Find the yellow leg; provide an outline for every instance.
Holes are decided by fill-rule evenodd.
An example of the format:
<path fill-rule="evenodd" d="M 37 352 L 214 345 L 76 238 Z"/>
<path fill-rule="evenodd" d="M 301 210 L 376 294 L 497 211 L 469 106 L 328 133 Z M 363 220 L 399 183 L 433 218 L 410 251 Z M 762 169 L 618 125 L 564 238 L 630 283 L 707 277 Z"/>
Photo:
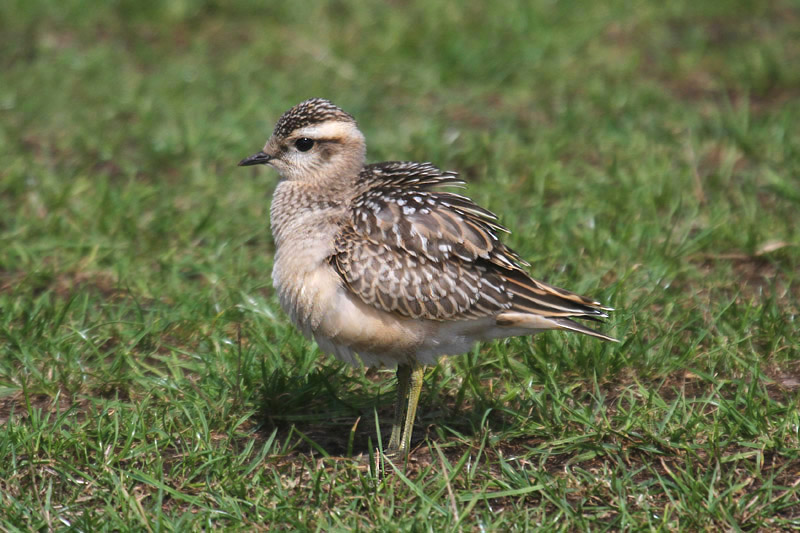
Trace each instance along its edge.
<path fill-rule="evenodd" d="M 387 450 L 392 452 L 401 450 L 401 436 L 402 426 L 404 419 L 406 403 L 411 376 L 411 366 L 400 364 L 397 369 L 396 374 L 398 382 L 396 396 L 394 419 L 392 429 L 391 435 Z"/>
<path fill-rule="evenodd" d="M 424 366 L 415 365 L 399 365 L 397 371 L 398 385 L 395 409 L 395 416 L 387 452 L 393 455 L 403 456 L 408 453 L 418 404 L 423 383 Z"/>
<path fill-rule="evenodd" d="M 423 384 L 424 371 L 424 367 L 420 365 L 414 365 L 411 370 L 410 383 L 410 388 L 408 396 L 408 405 L 400 451 L 401 456 L 407 454 L 409 450 L 417 408 Z"/>

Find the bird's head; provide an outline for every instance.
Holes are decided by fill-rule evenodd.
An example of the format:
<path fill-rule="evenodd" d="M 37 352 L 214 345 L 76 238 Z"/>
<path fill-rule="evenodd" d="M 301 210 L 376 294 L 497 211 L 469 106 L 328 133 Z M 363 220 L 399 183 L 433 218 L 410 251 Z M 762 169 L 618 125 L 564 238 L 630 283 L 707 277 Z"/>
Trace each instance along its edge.
<path fill-rule="evenodd" d="M 353 117 L 325 99 L 313 98 L 294 106 L 279 119 L 272 134 L 261 151 L 239 162 L 239 166 L 266 164 L 273 166 L 285 180 L 316 182 L 356 176 L 364 165 L 366 153 L 365 139 Z"/>

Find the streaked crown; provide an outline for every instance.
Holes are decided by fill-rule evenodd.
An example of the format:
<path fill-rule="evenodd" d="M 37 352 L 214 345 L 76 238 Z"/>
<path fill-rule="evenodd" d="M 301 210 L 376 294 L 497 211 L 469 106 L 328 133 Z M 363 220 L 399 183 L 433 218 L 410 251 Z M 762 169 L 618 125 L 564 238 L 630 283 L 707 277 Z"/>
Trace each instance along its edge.
<path fill-rule="evenodd" d="M 302 102 L 289 110 L 282 115 L 276 125 L 273 134 L 275 137 L 282 138 L 288 137 L 291 133 L 299 129 L 323 123 L 332 120 L 348 122 L 356 124 L 355 119 L 350 115 L 326 99 L 320 98 L 313 98 Z"/>

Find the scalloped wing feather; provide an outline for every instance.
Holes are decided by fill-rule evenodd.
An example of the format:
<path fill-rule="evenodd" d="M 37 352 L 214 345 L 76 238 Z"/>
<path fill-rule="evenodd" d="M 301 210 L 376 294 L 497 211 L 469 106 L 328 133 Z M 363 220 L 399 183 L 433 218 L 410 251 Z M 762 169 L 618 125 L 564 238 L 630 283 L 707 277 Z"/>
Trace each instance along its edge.
<path fill-rule="evenodd" d="M 521 267 L 522 259 L 499 240 L 498 233 L 508 231 L 498 223 L 495 215 L 464 196 L 449 192 L 433 190 L 437 187 L 464 184 L 454 173 L 441 171 L 428 163 L 389 162 L 366 167 L 359 177 L 359 190 L 351 207 L 351 226 L 337 237 L 335 245 L 336 253 L 329 259 L 349 289 L 366 303 L 388 312 L 412 318 L 435 320 L 465 320 L 489 316 L 498 317 L 498 326 L 525 327 L 525 315 L 553 318 L 553 327 L 606 337 L 568 319 L 572 317 L 595 319 L 606 317 L 607 308 L 590 299 L 533 279 Z"/>

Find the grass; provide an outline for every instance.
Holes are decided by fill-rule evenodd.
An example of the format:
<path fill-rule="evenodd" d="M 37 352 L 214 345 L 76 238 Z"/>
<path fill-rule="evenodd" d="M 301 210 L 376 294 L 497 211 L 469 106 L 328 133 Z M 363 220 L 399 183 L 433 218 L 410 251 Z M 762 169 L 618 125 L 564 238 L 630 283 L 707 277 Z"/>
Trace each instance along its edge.
<path fill-rule="evenodd" d="M 450 1 L 385 3 L 133 2 L 12 2 L 0 7 L 0 530 L 176 530 L 218 528 L 276 530 L 731 530 L 764 531 L 800 529 L 800 275 L 800 99 L 800 7 L 794 2 L 518 2 L 501 8 Z M 515 231 L 507 241 L 533 264 L 533 274 L 617 307 L 605 330 L 624 340 L 617 346 L 559 332 L 483 345 L 428 370 L 410 460 L 375 473 L 368 458 L 389 427 L 394 386 L 391 371 L 351 369 L 320 353 L 289 324 L 270 287 L 272 244 L 266 218 L 275 173 L 234 168 L 237 161 L 260 147 L 280 113 L 308 96 L 326 96 L 357 116 L 370 144 L 369 160 L 418 159 L 460 171 L 470 184 L 469 193 Z"/>

